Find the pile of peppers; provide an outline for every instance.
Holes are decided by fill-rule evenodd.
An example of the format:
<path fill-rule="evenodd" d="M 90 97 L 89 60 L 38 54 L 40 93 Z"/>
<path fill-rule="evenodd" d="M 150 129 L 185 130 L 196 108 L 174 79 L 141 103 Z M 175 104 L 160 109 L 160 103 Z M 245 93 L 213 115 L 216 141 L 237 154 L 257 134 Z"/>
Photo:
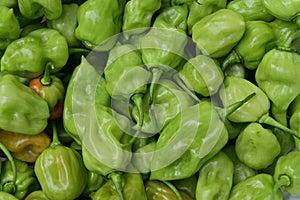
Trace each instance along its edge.
<path fill-rule="evenodd" d="M 103 200 L 207 200 L 212 199 L 227 200 L 254 199 L 277 200 L 300 197 L 300 0 L 0 0 L 0 200 L 75 200 L 80 199 Z"/>

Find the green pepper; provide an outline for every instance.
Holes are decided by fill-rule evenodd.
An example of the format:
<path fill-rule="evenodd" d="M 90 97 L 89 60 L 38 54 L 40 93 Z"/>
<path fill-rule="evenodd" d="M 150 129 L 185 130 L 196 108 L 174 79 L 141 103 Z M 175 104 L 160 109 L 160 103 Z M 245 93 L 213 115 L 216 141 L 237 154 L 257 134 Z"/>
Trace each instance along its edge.
<path fill-rule="evenodd" d="M 240 63 L 235 63 L 237 64 L 233 64 L 226 67 L 224 71 L 223 71 L 225 76 L 234 76 L 242 78 L 247 78 L 248 72 L 246 68 L 246 67 L 242 66 L 244 65 Z"/>
<path fill-rule="evenodd" d="M 257 174 L 258 173 L 257 170 L 251 168 L 240 161 L 236 154 L 235 147 L 234 145 L 230 144 L 228 145 L 226 145 L 222 150 L 232 161 L 234 165 L 233 184 L 234 185 L 244 180 Z"/>
<path fill-rule="evenodd" d="M 50 20 L 58 18 L 61 15 L 62 11 L 62 4 L 61 0 L 46 0 L 48 1 L 42 0 L 18 0 L 18 6 L 22 15 L 30 19 L 35 19 L 39 18 L 43 16 Z"/>
<path fill-rule="evenodd" d="M 17 198 L 11 194 L 8 194 L 10 193 L 0 191 L 0 200 L 18 200 L 18 198 Z"/>
<path fill-rule="evenodd" d="M 188 8 L 186 4 L 182 4 L 184 5 L 179 5 L 168 7 L 162 10 L 156 18 L 151 29 L 145 36 L 141 38 L 141 43 L 140 45 L 141 49 L 142 59 L 147 68 L 151 71 L 152 77 L 149 90 L 150 90 L 150 98 L 152 102 L 152 100 L 155 83 L 157 83 L 160 78 L 164 72 L 169 72 L 173 69 L 177 67 L 181 62 L 184 57 L 184 48 L 188 41 L 186 33 L 187 26 L 186 21 L 188 13 Z M 176 42 L 173 42 L 175 38 Z"/>
<path fill-rule="evenodd" d="M 20 35 L 20 37 L 24 37 L 26 36 L 31 32 L 35 30 L 43 28 L 47 28 L 47 26 L 45 22 L 39 22 L 35 23 L 32 23 L 27 25 L 22 28 Z"/>
<path fill-rule="evenodd" d="M 199 20 L 208 15 L 220 9 L 222 9 L 226 8 L 226 5 L 227 1 L 225 0 L 199 0 L 197 1 L 192 1 L 192 2 L 189 6 L 189 12 L 187 20 L 188 29 L 188 33 L 191 34 L 192 32 L 192 28 Z"/>
<path fill-rule="evenodd" d="M 269 22 L 270 21 L 274 19 L 274 16 L 270 14 L 267 10 L 263 5 L 263 0 L 235 0 L 228 2 L 227 7 L 227 8 L 236 12 L 242 15 L 246 21 L 255 20 L 261 20 Z"/>
<path fill-rule="evenodd" d="M 300 182 L 299 173 L 300 175 L 299 164 L 300 152 L 296 151 L 297 152 L 294 151 L 280 157 L 277 162 L 275 166 L 275 170 L 273 176 L 274 180 L 276 184 L 275 186 L 275 190 L 279 188 L 281 188 L 285 191 L 294 196 L 299 196 L 300 194 L 300 189 L 299 191 L 300 186 Z"/>
<path fill-rule="evenodd" d="M 75 37 L 75 30 L 77 26 L 77 11 L 79 6 L 74 3 L 70 3 L 72 4 L 63 4 L 62 7 L 62 13 L 58 18 L 50 20 L 47 20 L 47 27 L 54 29 L 55 29 L 61 33 L 66 39 L 68 43 L 69 47 L 76 47 L 80 46 L 81 42 Z"/>
<path fill-rule="evenodd" d="M 246 29 L 244 35 L 234 49 L 225 59 L 222 64 L 223 70 L 229 65 L 236 63 L 243 63 L 244 67 L 251 70 L 255 70 L 266 52 L 275 46 L 270 46 L 270 42 L 274 40 L 273 30 L 270 25 L 266 22 L 262 21 L 246 21 Z"/>
<path fill-rule="evenodd" d="M 34 171 L 43 191 L 49 199 L 74 199 L 80 195 L 84 190 L 86 185 L 87 179 L 87 171 L 84 165 L 82 158 L 80 154 L 74 150 L 61 144 L 58 138 L 55 122 L 52 122 L 53 132 L 53 139 L 51 144 L 48 148 L 43 151 L 36 161 L 34 167 Z"/>
<path fill-rule="evenodd" d="M 15 192 L 11 193 L 17 198 L 20 199 L 24 199 L 26 195 L 30 193 L 32 191 L 36 190 L 40 188 L 37 178 L 35 177 L 34 170 L 31 168 L 29 166 L 26 162 L 15 159 L 14 160 L 16 167 L 17 172 L 16 175 L 16 180 L 15 184 L 16 188 Z M 1 186 L 13 179 L 14 175 L 14 170 L 10 162 L 6 160 L 3 164 L 0 178 L 0 182 Z"/>
<path fill-rule="evenodd" d="M 291 129 L 295 130 L 299 132 L 300 132 L 300 95 L 298 95 L 291 104 L 290 108 L 289 109 L 290 115 L 289 122 Z M 300 141 L 299 139 L 294 137 L 295 144 L 297 149 L 300 150 Z"/>
<path fill-rule="evenodd" d="M 0 50 L 4 50 L 11 42 L 19 37 L 20 33 L 20 25 L 18 20 L 14 13 L 13 9 L 11 8 L 9 8 L 3 5 L 0 5 L 0 12 L 2 13 L 2 17 L 0 19 Z"/>
<path fill-rule="evenodd" d="M 4 54 L 1 59 L 1 71 L 6 71 L 13 74 L 30 78 L 34 78 L 42 74 L 46 65 L 51 63 L 51 72 L 56 72 L 60 70 L 66 63 L 68 59 L 69 55 L 68 45 L 66 39 L 57 31 L 53 29 L 43 28 L 31 32 L 25 37 L 14 40 L 7 48 Z"/>
<path fill-rule="evenodd" d="M 179 191 L 183 192 L 188 195 L 193 199 L 195 199 L 197 183 L 198 179 L 198 174 L 196 173 L 190 177 L 183 179 L 175 180 L 171 182 Z"/>
<path fill-rule="evenodd" d="M 102 51 L 108 50 L 113 47 L 118 37 L 111 37 L 121 32 L 123 11 L 126 1 L 124 0 L 113 0 L 109 1 L 103 0 L 89 0 L 80 5 L 78 9 L 77 14 L 78 25 L 75 30 L 75 34 L 76 38 L 82 42 L 87 48 Z"/>
<path fill-rule="evenodd" d="M 281 190 L 277 190 L 274 194 L 273 190 L 274 186 L 275 185 L 273 180 L 272 175 L 263 173 L 261 173 L 254 176 L 250 177 L 245 180 L 240 182 L 233 187 L 230 195 L 229 200 L 251 199 L 255 199 L 276 200 L 281 200 L 283 196 Z"/>
<path fill-rule="evenodd" d="M 155 152 L 156 143 L 157 142 L 153 141 L 137 149 L 133 154 L 132 159 L 132 163 L 135 168 L 141 173 L 148 173 L 151 169 L 151 159 L 152 161 L 154 150 Z"/>
<path fill-rule="evenodd" d="M 236 123 L 232 122 L 226 118 L 225 119 L 224 124 L 228 132 L 229 138 L 229 139 L 233 139 L 237 138 L 241 131 L 247 124 L 248 123 Z"/>
<path fill-rule="evenodd" d="M 270 129 L 263 128 L 261 124 L 257 123 L 251 123 L 242 130 L 235 142 L 235 150 L 238 157 L 240 161 L 244 163 L 251 168 L 258 170 L 266 168 L 274 162 L 275 158 L 279 155 L 281 151 L 281 147 L 276 137 Z"/>
<path fill-rule="evenodd" d="M 243 16 L 234 11 L 227 9 L 221 9 L 217 11 L 204 17 L 195 24 L 192 29 L 192 40 L 196 43 L 198 48 L 203 54 L 208 55 L 214 58 L 222 57 L 229 53 L 233 48 L 241 39 L 245 31 L 245 21 Z"/>
<path fill-rule="evenodd" d="M 3 0 L 0 2 L 0 6 L 5 6 L 10 8 L 17 7 L 18 3 L 17 0 Z"/>
<path fill-rule="evenodd" d="M 228 199 L 231 189 L 233 183 L 234 167 L 233 163 L 230 159 L 224 152 L 221 151 L 213 157 L 206 161 L 199 171 L 199 175 L 197 183 L 196 194 L 196 199 Z"/>
<path fill-rule="evenodd" d="M 124 10 L 123 19 L 122 31 L 126 33 L 123 34 L 127 35 L 127 33 L 131 34 L 132 31 L 135 34 L 139 34 L 147 30 L 145 29 L 149 27 L 150 27 L 152 22 L 152 19 L 154 14 L 161 6 L 161 0 L 131 0 L 126 3 Z"/>
<path fill-rule="evenodd" d="M 45 194 L 42 190 L 36 190 L 30 193 L 30 194 L 26 196 L 25 200 L 50 200 Z"/>
<path fill-rule="evenodd" d="M 106 182 L 105 177 L 100 174 L 96 173 L 97 172 L 88 171 L 87 174 L 87 181 L 86 186 L 83 192 L 83 195 L 87 196 L 92 198 L 97 190 Z"/>
<path fill-rule="evenodd" d="M 4 130 L 14 132 L 32 135 L 38 134 L 42 132 L 46 127 L 50 116 L 49 110 L 47 102 L 43 100 L 40 96 L 30 89 L 29 87 L 18 81 L 16 77 L 10 74 L 5 74 L 0 79 L 0 96 L 6 100 L 1 101 L 0 112 L 0 128 Z"/>

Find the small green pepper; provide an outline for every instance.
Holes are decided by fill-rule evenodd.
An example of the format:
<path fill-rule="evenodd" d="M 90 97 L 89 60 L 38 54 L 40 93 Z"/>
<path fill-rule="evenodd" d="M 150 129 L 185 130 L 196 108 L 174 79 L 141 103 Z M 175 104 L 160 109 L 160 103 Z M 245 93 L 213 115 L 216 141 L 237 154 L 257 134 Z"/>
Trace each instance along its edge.
<path fill-rule="evenodd" d="M 225 76 L 234 76 L 242 78 L 247 78 L 248 72 L 246 68 L 246 67 L 242 66 L 244 65 L 240 63 L 235 63 L 237 64 L 234 64 L 227 66 L 225 70 L 223 71 Z"/>
<path fill-rule="evenodd" d="M 221 151 L 213 157 L 206 161 L 204 165 L 200 168 L 197 184 L 196 195 L 196 199 L 228 199 L 233 184 L 234 166 L 232 160 L 223 152 Z"/>

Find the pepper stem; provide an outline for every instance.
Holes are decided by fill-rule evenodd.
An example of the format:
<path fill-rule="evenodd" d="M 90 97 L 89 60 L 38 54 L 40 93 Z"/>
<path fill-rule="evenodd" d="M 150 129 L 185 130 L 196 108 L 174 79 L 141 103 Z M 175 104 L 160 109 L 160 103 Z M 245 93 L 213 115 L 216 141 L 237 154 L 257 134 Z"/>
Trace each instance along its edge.
<path fill-rule="evenodd" d="M 1 191 L 3 191 L 11 194 L 15 193 L 16 189 L 16 187 L 17 171 L 16 166 L 14 160 L 14 159 L 8 150 L 5 145 L 3 145 L 0 141 L 0 148 L 4 154 L 5 154 L 11 165 L 13 173 L 12 180 L 5 183 L 1 186 Z"/>
<path fill-rule="evenodd" d="M 54 147 L 61 144 L 61 141 L 60 143 L 58 135 L 57 130 L 56 124 L 53 120 L 52 123 L 53 138 L 50 146 L 53 147 Z"/>
<path fill-rule="evenodd" d="M 155 86 L 158 82 L 163 72 L 163 70 L 157 67 L 153 67 L 155 68 L 152 68 L 152 77 L 149 90 L 150 92 L 150 100 L 152 103 L 153 97 Z"/>
<path fill-rule="evenodd" d="M 46 86 L 51 84 L 52 80 L 50 74 L 50 72 L 53 67 L 54 66 L 50 63 L 46 63 L 48 64 L 46 65 L 44 73 L 41 79 L 40 78 L 40 83 L 41 81 L 42 85 Z"/>
<path fill-rule="evenodd" d="M 200 102 L 200 100 L 196 95 L 196 94 L 189 89 L 179 76 L 178 74 L 175 74 L 174 77 L 175 80 L 178 85 L 188 94 L 197 102 Z"/>
<path fill-rule="evenodd" d="M 225 59 L 222 64 L 222 69 L 223 71 L 229 66 L 236 63 L 241 63 L 241 59 L 238 53 L 234 50 L 225 58 Z"/>
<path fill-rule="evenodd" d="M 114 185 L 120 199 L 120 200 L 124 200 L 123 191 L 121 176 L 121 172 L 113 172 L 109 174 L 108 177 L 110 179 L 111 179 Z"/>
<path fill-rule="evenodd" d="M 181 195 L 178 190 L 174 185 L 167 181 L 163 181 L 163 183 L 167 185 L 175 194 L 176 195 L 178 200 L 183 200 L 183 199 Z"/>
<path fill-rule="evenodd" d="M 288 186 L 292 183 L 291 182 L 290 178 L 286 175 L 281 175 L 277 181 L 276 182 L 273 189 L 272 195 L 272 199 L 275 199 L 275 196 L 279 188 L 283 186 Z"/>
<path fill-rule="evenodd" d="M 86 54 L 90 53 L 90 50 L 82 48 L 69 48 L 69 54 L 72 55 L 70 54 L 75 54 L 79 53 L 82 54 Z"/>

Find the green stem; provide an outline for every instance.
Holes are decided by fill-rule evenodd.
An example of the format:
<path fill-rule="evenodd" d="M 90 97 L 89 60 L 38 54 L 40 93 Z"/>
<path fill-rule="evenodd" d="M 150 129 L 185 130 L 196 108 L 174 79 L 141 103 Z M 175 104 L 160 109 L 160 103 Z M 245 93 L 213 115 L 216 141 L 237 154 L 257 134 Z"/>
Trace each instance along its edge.
<path fill-rule="evenodd" d="M 149 90 L 150 90 L 150 100 L 152 103 L 153 97 L 155 86 L 158 82 L 160 78 L 163 73 L 163 70 L 157 67 L 153 67 L 155 68 L 152 68 L 152 77 Z"/>
<path fill-rule="evenodd" d="M 225 58 L 225 59 L 222 64 L 222 69 L 223 71 L 229 66 L 236 63 L 241 63 L 241 59 L 238 53 L 234 50 Z"/>
<path fill-rule="evenodd" d="M 53 67 L 54 66 L 50 63 L 46 63 L 48 64 L 46 65 L 44 73 L 41 79 L 40 80 L 42 84 L 42 85 L 46 86 L 51 84 L 52 82 L 51 76 L 50 74 L 51 70 Z"/>
<path fill-rule="evenodd" d="M 174 77 L 175 80 L 178 85 L 188 94 L 197 102 L 200 102 L 200 100 L 196 95 L 196 94 L 189 89 L 179 76 L 178 74 L 175 74 Z"/>
<path fill-rule="evenodd" d="M 275 199 L 275 196 L 278 190 L 279 189 L 283 186 L 288 186 L 292 183 L 291 182 L 290 178 L 286 175 L 281 175 L 278 180 L 276 180 L 273 190 L 272 195 L 272 199 Z"/>
<path fill-rule="evenodd" d="M 82 54 L 86 54 L 90 53 L 90 50 L 82 48 L 69 48 L 69 54 L 77 54 L 78 53 Z"/>
<path fill-rule="evenodd" d="M 176 195 L 178 200 L 183 200 L 183 199 L 181 195 L 178 190 L 174 185 L 167 181 L 163 181 L 163 183 L 167 185 L 175 194 Z"/>
<path fill-rule="evenodd" d="M 123 191 L 121 176 L 121 173 L 119 172 L 113 172 L 109 174 L 108 177 L 110 179 L 111 179 L 114 185 L 120 199 L 120 200 L 124 200 Z"/>
<path fill-rule="evenodd" d="M 12 180 L 5 183 L 2 187 L 2 191 L 12 194 L 15 193 L 16 189 L 17 170 L 16 167 L 14 160 L 14 159 L 8 150 L 5 145 L 3 145 L 0 141 L 0 148 L 4 154 L 5 154 L 11 165 L 13 173 Z"/>
<path fill-rule="evenodd" d="M 296 130 L 292 130 L 285 126 L 279 122 L 277 121 L 273 118 L 269 116 L 269 113 L 267 113 L 263 115 L 257 120 L 260 123 L 266 124 L 280 129 L 285 132 L 290 134 L 294 136 L 298 139 L 300 139 L 300 135 L 299 134 Z"/>
<path fill-rule="evenodd" d="M 52 122 L 52 127 L 53 131 L 52 129 L 53 133 L 53 138 L 50 146 L 53 147 L 54 147 L 61 144 L 61 141 L 60 143 L 57 131 L 56 123 L 53 121 Z"/>

